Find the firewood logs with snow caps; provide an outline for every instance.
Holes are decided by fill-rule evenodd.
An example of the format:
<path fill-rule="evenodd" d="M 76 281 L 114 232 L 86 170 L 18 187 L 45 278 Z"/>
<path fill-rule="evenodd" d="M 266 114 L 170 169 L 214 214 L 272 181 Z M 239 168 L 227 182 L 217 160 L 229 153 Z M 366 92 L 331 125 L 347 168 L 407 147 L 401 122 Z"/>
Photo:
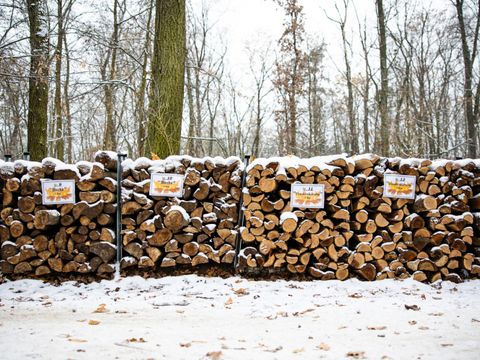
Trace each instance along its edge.
<path fill-rule="evenodd" d="M 40 162 L 20 161 L 0 164 L 0 175 L 4 184 L 2 191 L 2 203 L 0 231 L 1 251 L 0 269 L 2 273 L 26 276 L 32 275 L 41 276 L 52 274 L 90 274 L 108 276 L 115 270 L 113 264 L 116 252 L 115 237 L 113 230 L 116 210 L 116 190 L 115 175 L 101 163 L 80 162 L 75 165 L 68 165 L 53 158 L 47 158 Z M 41 179 L 65 180 L 70 179 L 75 180 L 76 203 L 59 205 L 42 205 Z"/>
<path fill-rule="evenodd" d="M 246 188 L 244 192 L 244 201 L 246 226 L 241 231 L 243 246 L 239 260 L 240 268 L 251 268 L 268 269 L 275 271 L 287 269 L 291 273 L 307 273 L 316 278 L 323 279 L 345 279 L 349 277 L 350 271 L 347 261 L 351 253 L 348 244 L 353 235 L 350 224 L 350 214 L 349 209 L 355 181 L 353 175 L 355 168 L 354 162 L 342 156 L 301 159 L 294 157 L 266 159 L 257 159 L 247 168 Z M 310 209 L 292 208 L 290 202 L 291 185 L 296 182 L 307 184 L 323 184 L 325 188 L 325 209 Z"/>
<path fill-rule="evenodd" d="M 454 281 L 480 276 L 480 245 L 478 229 L 479 215 L 471 212 L 479 209 L 480 172 L 479 163 L 470 160 L 444 161 L 389 159 L 370 154 L 353 157 L 336 156 L 301 159 L 293 157 L 255 160 L 247 169 L 247 186 L 244 191 L 245 227 L 241 231 L 243 243 L 239 263 L 244 270 L 288 271 L 292 273 L 305 273 L 320 279 L 345 279 L 354 275 L 367 280 L 413 276 L 416 280 L 432 282 L 442 278 Z M 290 187 L 295 182 L 325 185 L 325 209 L 292 209 L 290 205 Z M 383 197 L 383 178 L 385 173 L 412 175 L 416 178 L 416 200 Z"/>
<path fill-rule="evenodd" d="M 122 234 L 123 250 L 122 269 L 134 269 L 155 270 L 181 266 L 194 267 L 203 264 L 226 264 L 232 268 L 235 254 L 235 242 L 237 231 L 238 207 L 241 191 L 241 180 L 243 165 L 238 158 L 212 158 L 198 159 L 185 156 L 173 156 L 163 160 L 150 160 L 142 157 L 134 161 L 128 159 L 124 162 L 122 212 L 123 230 Z M 182 198 L 170 197 L 149 196 L 151 173 L 171 173 L 185 175 Z"/>
<path fill-rule="evenodd" d="M 480 276 L 480 247 L 478 228 L 474 223 L 475 217 L 471 210 L 475 210 L 475 206 L 472 202 L 473 195 L 479 191 L 480 179 L 480 170 L 477 163 L 471 160 L 452 161 L 442 160 L 435 161 L 420 159 L 383 158 L 363 156 L 356 158 L 355 190 L 352 201 L 352 228 L 355 232 L 351 267 L 363 277 L 368 280 L 397 277 L 404 278 L 412 276 L 417 280 L 432 282 L 443 279 L 457 282 L 467 278 L 475 278 Z M 416 196 L 414 200 L 383 197 L 384 174 L 394 173 L 416 177 Z"/>

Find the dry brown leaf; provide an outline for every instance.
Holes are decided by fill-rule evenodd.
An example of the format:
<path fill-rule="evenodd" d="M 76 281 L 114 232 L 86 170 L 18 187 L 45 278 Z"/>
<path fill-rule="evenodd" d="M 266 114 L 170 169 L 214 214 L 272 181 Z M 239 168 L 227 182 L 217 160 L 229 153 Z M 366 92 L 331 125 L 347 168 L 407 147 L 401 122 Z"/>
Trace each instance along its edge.
<path fill-rule="evenodd" d="M 127 342 L 145 343 L 146 341 L 145 342 L 144 338 L 140 337 L 142 338 L 136 339 L 138 338 L 133 338 L 127 339 Z"/>
<path fill-rule="evenodd" d="M 405 305 L 405 309 L 409 310 L 418 311 L 420 310 L 420 307 L 419 306 L 414 304 L 415 305 L 409 305 L 405 304 L 404 307 Z"/>
<path fill-rule="evenodd" d="M 180 343 L 180 346 L 183 347 L 187 348 L 191 347 L 191 343 L 187 342 L 188 343 Z"/>
<path fill-rule="evenodd" d="M 151 153 L 151 159 L 154 160 L 161 160 L 161 158 L 156 154 L 152 152 Z"/>
<path fill-rule="evenodd" d="M 76 343 L 86 343 L 87 341 L 88 340 L 82 339 L 72 338 L 68 338 L 68 341 Z"/>
<path fill-rule="evenodd" d="M 416 325 L 417 323 L 417 321 L 415 320 L 411 320 L 407 322 L 411 325 Z"/>
<path fill-rule="evenodd" d="M 319 349 L 324 351 L 328 351 L 330 350 L 330 346 L 328 344 L 324 343 L 320 343 L 317 347 Z"/>
<path fill-rule="evenodd" d="M 347 352 L 346 356 L 348 357 L 352 357 L 356 359 L 359 359 L 364 358 L 364 354 L 366 354 L 362 351 L 349 351 L 351 352 Z"/>
<path fill-rule="evenodd" d="M 213 351 L 208 353 L 205 355 L 213 360 L 217 360 L 221 359 L 222 355 L 222 351 Z"/>
<path fill-rule="evenodd" d="M 240 289 L 233 289 L 234 293 L 238 296 L 241 297 L 239 296 L 244 296 L 249 294 L 249 293 L 246 289 L 242 288 L 238 288 Z"/>
<path fill-rule="evenodd" d="M 96 320 L 89 320 L 88 323 L 90 325 L 96 325 L 100 324 L 100 321 Z"/>
<path fill-rule="evenodd" d="M 388 327 L 384 326 L 368 326 L 367 329 L 370 330 L 384 330 Z"/>
<path fill-rule="evenodd" d="M 233 300 L 230 296 L 225 303 L 225 306 L 231 305 L 233 302 Z"/>
<path fill-rule="evenodd" d="M 105 313 L 107 311 L 106 306 L 106 304 L 100 304 L 94 312 L 95 313 Z"/>

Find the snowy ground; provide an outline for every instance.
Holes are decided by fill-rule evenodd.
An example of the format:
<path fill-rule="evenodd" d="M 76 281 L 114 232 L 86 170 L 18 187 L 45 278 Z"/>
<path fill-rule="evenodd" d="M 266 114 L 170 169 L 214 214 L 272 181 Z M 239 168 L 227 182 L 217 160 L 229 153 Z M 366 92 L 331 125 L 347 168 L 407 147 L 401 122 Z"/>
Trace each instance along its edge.
<path fill-rule="evenodd" d="M 388 280 L 369 283 L 352 280 L 341 282 L 252 281 L 235 277 L 227 279 L 201 277 L 191 275 L 147 280 L 135 277 L 86 285 L 70 282 L 57 287 L 30 279 L 0 284 L 0 347 L 3 358 L 14 359 L 115 359 L 343 359 L 478 359 L 480 352 L 480 280 L 461 284 L 441 283 L 430 286 L 409 280 L 403 281 Z"/>

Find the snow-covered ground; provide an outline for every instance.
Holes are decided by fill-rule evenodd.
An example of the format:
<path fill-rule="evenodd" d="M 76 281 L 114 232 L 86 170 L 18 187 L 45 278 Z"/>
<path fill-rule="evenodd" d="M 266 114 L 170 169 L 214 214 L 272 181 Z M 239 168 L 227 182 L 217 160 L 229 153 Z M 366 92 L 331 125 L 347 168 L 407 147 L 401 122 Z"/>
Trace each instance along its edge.
<path fill-rule="evenodd" d="M 252 281 L 236 277 L 225 279 L 191 275 L 146 280 L 138 276 L 86 285 L 69 282 L 57 287 L 34 280 L 22 280 L 0 284 L 0 341 L 1 357 L 7 359 L 214 359 L 406 359 L 478 359 L 480 355 L 480 280 L 458 284 L 446 282 L 426 285 L 410 280 L 387 280 L 368 283 L 355 280 L 303 282 L 285 281 Z"/>

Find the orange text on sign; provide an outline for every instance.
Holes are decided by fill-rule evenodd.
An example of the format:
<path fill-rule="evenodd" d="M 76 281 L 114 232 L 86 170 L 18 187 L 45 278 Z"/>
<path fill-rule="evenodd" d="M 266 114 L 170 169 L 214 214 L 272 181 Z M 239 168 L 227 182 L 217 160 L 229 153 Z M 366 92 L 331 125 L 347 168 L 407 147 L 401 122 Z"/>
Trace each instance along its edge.
<path fill-rule="evenodd" d="M 180 191 L 179 183 L 177 182 L 168 182 L 156 180 L 154 180 L 154 188 L 155 192 L 160 193 L 175 193 L 179 191 Z"/>
<path fill-rule="evenodd" d="M 313 205 L 321 204 L 321 193 L 319 192 L 317 193 L 294 193 L 295 199 L 298 204 Z"/>
<path fill-rule="evenodd" d="M 67 200 L 72 196 L 71 189 L 72 188 L 66 187 L 62 187 L 60 188 L 52 188 L 46 189 L 47 197 L 48 201 L 56 201 Z"/>
<path fill-rule="evenodd" d="M 387 182 L 387 186 L 388 192 L 392 193 L 393 194 L 407 194 L 411 193 L 412 189 L 412 184 L 404 183 L 397 183 Z"/>

